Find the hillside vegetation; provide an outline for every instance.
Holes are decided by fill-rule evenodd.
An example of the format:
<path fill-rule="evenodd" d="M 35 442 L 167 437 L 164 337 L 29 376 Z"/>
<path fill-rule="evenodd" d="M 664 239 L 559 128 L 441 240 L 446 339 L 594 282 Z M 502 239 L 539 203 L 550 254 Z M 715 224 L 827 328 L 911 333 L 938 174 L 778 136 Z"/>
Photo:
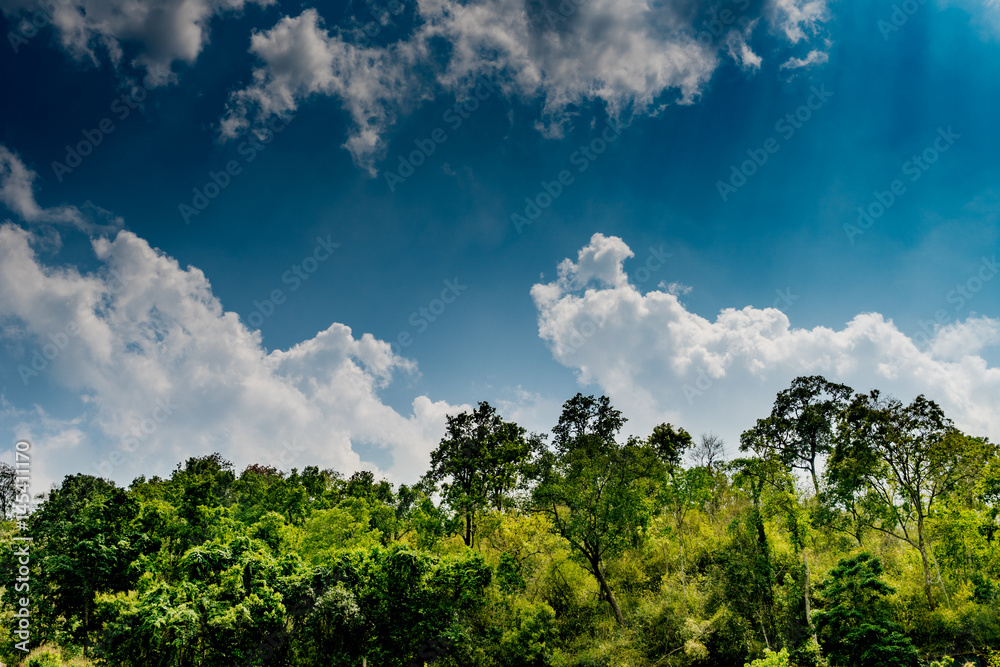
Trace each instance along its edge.
<path fill-rule="evenodd" d="M 69 664 L 132 667 L 399 667 L 432 664 L 436 667 L 629 667 L 744 666 L 912 667 L 932 663 L 1000 667 L 1000 455 L 988 439 L 960 432 L 934 402 L 922 396 L 907 404 L 874 391 L 864 395 L 816 376 L 798 378 L 775 398 L 774 407 L 728 448 L 711 433 L 696 439 L 678 425 L 660 424 L 645 439 L 621 438 L 625 418 L 606 398 L 579 394 L 567 401 L 550 435 L 530 434 L 483 403 L 470 412 L 452 416 L 424 476 L 398 488 L 366 471 L 345 476 L 313 466 L 285 471 L 254 464 L 239 472 L 218 454 L 188 458 L 167 479 L 138 477 L 127 489 L 88 474 L 68 475 L 20 529 L 12 520 L 2 524 L 3 662 L 41 667 Z M 31 654 L 15 649 L 18 601 L 30 597 Z M 19 534 L 30 536 L 30 591 L 17 591 Z"/>

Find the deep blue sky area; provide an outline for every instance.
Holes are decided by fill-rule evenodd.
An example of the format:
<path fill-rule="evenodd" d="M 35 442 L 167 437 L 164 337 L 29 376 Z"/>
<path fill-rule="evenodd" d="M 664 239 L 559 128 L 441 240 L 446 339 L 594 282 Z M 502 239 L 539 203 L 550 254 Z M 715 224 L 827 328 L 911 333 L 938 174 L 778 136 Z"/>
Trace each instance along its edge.
<path fill-rule="evenodd" d="M 83 47 L 48 25 L 14 53 L 9 36 L 30 13 L 1 0 L 0 143 L 12 157 L 0 165 L 0 214 L 32 237 L 33 259 L 50 278 L 66 271 L 105 280 L 107 268 L 90 243 L 124 229 L 180 264 L 203 272 L 215 300 L 261 336 L 259 356 L 295 347 L 337 322 L 389 344 L 418 370 L 399 370 L 373 390 L 372 400 L 404 419 L 413 416 L 415 396 L 456 406 L 482 400 L 501 402 L 535 431 L 553 426 L 559 404 L 578 391 L 626 396 L 614 368 L 628 369 L 628 333 L 597 345 L 585 362 L 559 356 L 557 342 L 541 333 L 532 285 L 559 280 L 558 264 L 589 246 L 595 234 L 619 238 L 635 255 L 622 266 L 639 295 L 673 292 L 688 315 L 713 322 L 722 309 L 781 309 L 794 329 L 842 331 L 858 314 L 877 313 L 910 339 L 943 308 L 947 324 L 964 323 L 981 338 L 967 350 L 980 361 L 987 388 L 996 381 L 997 284 L 989 279 L 960 307 L 948 296 L 996 254 L 1000 140 L 996 119 L 1000 73 L 1000 11 L 973 3 L 926 3 L 890 29 L 893 4 L 786 0 L 746 4 L 750 29 L 728 33 L 751 53 L 740 59 L 718 38 L 705 50 L 695 38 L 711 14 L 739 2 L 691 3 L 681 12 L 635 0 L 615 12 L 595 0 L 561 22 L 561 38 L 536 19 L 522 55 L 503 54 L 491 41 L 471 65 L 457 56 L 471 38 L 415 2 L 380 32 L 359 61 L 340 57 L 338 48 L 355 47 L 369 12 L 362 3 L 313 10 L 297 3 L 248 4 L 237 13 L 207 1 L 195 58 L 188 60 L 133 24 L 86 25 Z M 0 372 L 7 433 L 52 439 L 66 456 L 44 468 L 49 479 L 98 460 L 143 413 L 109 391 L 128 337 L 129 306 L 120 299 L 108 319 L 110 351 L 64 359 L 26 385 L 19 370 L 53 325 L 13 297 L 0 308 L 5 344 Z M 424 457 L 433 432 L 403 442 L 384 418 L 353 411 L 331 464 L 350 465 L 350 453 L 405 478 L 400 447 Z M 146 386 L 197 387 L 218 397 L 226 390 L 196 383 L 196 355 L 165 335 L 152 338 L 141 367 L 160 364 Z M 295 384 L 317 430 L 339 428 L 305 378 L 267 366 L 274 377 Z M 566 169 L 574 179 L 531 224 L 518 231 L 511 219 Z M 52 166 L 108 117 L 115 127 L 72 172 L 57 175 Z M 439 127 L 447 137 L 404 182 L 388 183 L 386 175 Z M 171 69 L 173 80 L 145 91 L 143 102 L 121 119 L 120 98 L 142 81 L 153 61 Z M 241 171 L 187 224 L 180 210 L 233 160 Z M 224 440 L 240 429 L 198 420 L 199 447 L 225 447 L 245 465 L 253 455 Z M 340 245 L 296 290 L 282 277 L 313 254 L 319 237 Z M 446 119 L 457 101 L 474 92 L 476 75 L 497 86 L 454 130 Z M 690 418 L 692 431 L 719 429 L 732 441 L 741 424 L 711 424 L 702 412 L 654 401 L 672 419 Z M 267 400 L 242 401 L 255 383 L 235 371 L 221 386 L 235 389 L 230 408 L 263 415 Z M 621 133 L 580 172 L 572 159 L 616 117 Z M 268 119 L 264 97 L 289 120 L 261 150 L 245 148 Z M 449 280 L 467 288 L 424 328 L 412 322 L 446 290 Z M 43 211 L 69 207 L 97 228 L 29 212 L 15 193 L 28 191 Z M 376 148 L 352 153 L 344 143 L 359 133 L 359 105 L 366 103 Z M 866 230 L 857 229 L 858 211 L 890 193 L 896 179 L 904 188 Z M 144 443 L 166 462 L 185 450 L 165 426 Z M 811 349 L 796 370 L 835 374 L 846 367 Z M 67 8 L 92 17 L 114 10 L 118 0 L 70 0 Z M 698 74 L 684 100 L 684 65 L 653 66 L 664 52 Z M 251 317 L 276 288 L 287 298 L 264 319 Z M 760 417 L 774 395 L 769 385 L 748 392 Z M 35 175 L 28 189 L 15 190 L 11 159 Z M 652 248 L 671 254 L 657 270 L 637 274 Z M 738 187 L 731 173 L 756 155 L 766 157 Z M 222 120 L 234 112 L 245 122 L 233 138 L 222 137 Z M 678 361 L 664 383 L 684 384 L 693 370 Z M 281 24 L 314 32 L 301 33 L 284 43 L 276 38 Z M 787 386 L 790 370 L 768 357 L 779 371 L 767 381 Z M 387 82 L 397 66 L 402 74 L 371 100 L 372 81 Z M 70 299 L 51 279 L 37 294 Z M 648 66 L 642 90 L 621 81 Z M 501 15 L 525 3 L 483 2 Z M 126 483 L 136 471 L 120 466 L 110 476 Z M 292 411 L 286 396 L 272 406 L 277 415 Z M 316 52 L 335 59 L 326 77 Z M 176 331 L 198 331 L 175 314 Z M 101 39 L 123 50 L 118 62 Z M 942 352 L 941 363 L 958 363 L 954 352 Z M 939 387 L 930 370 L 914 375 Z M 840 355 L 863 345 L 834 346 Z M 719 181 L 735 187 L 721 196 Z"/>

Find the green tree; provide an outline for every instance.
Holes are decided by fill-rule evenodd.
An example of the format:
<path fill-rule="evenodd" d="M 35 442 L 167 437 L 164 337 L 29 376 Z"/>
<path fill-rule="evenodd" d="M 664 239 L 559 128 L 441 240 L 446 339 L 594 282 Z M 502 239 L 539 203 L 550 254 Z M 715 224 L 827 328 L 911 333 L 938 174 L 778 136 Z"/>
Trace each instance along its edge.
<path fill-rule="evenodd" d="M 772 638 L 776 637 L 774 613 L 775 607 L 774 589 L 775 581 L 773 560 L 764 522 L 764 506 L 767 494 L 774 489 L 786 488 L 791 482 L 788 469 L 775 459 L 739 458 L 730 462 L 727 467 L 733 474 L 733 485 L 750 496 L 752 505 L 744 515 L 730 523 L 731 553 L 725 558 L 726 570 L 726 587 L 729 597 L 746 618 L 756 620 L 761 629 L 764 641 L 770 647 Z"/>
<path fill-rule="evenodd" d="M 659 488 L 658 499 L 661 506 L 671 519 L 672 523 L 671 527 L 678 541 L 682 594 L 686 604 L 687 596 L 687 587 L 685 561 L 685 521 L 690 511 L 704 507 L 712 498 L 715 480 L 709 468 L 704 467 L 686 468 L 671 468 L 665 480 Z"/>
<path fill-rule="evenodd" d="M 284 588 L 283 571 L 299 574 L 292 563 L 279 561 L 265 550 L 258 550 L 253 540 L 242 534 L 237 523 L 226 537 L 188 549 L 174 572 L 162 572 L 146 581 L 140 590 L 99 597 L 99 614 L 106 631 L 96 653 L 108 663 L 128 667 L 146 667 L 152 664 L 167 667 L 258 667 L 283 663 L 283 659 L 273 660 L 262 640 L 281 633 L 285 627 L 286 609 L 280 589 Z"/>
<path fill-rule="evenodd" d="M 802 376 L 794 379 L 789 388 L 778 393 L 769 417 L 757 420 L 756 425 L 741 434 L 741 451 L 753 450 L 761 458 L 776 458 L 786 465 L 809 473 L 816 495 L 820 492 L 818 467 L 822 457 L 833 451 L 834 429 L 837 417 L 849 401 L 852 393 L 851 388 L 843 384 L 831 383 L 821 376 Z"/>
<path fill-rule="evenodd" d="M 753 450 L 760 458 L 776 460 L 792 469 L 806 471 L 810 476 L 815 496 L 821 495 L 818 468 L 822 458 L 832 452 L 837 418 L 850 399 L 852 391 L 847 385 L 829 382 L 823 376 L 801 376 L 794 379 L 789 388 L 778 393 L 769 416 L 756 422 L 755 426 L 741 434 L 741 451 Z M 810 573 L 808 545 L 803 538 L 809 531 L 809 516 L 798 511 L 796 502 L 785 502 L 786 516 L 796 551 L 801 553 L 803 568 L 803 597 L 806 619 L 810 616 Z"/>
<path fill-rule="evenodd" d="M 899 624 L 894 619 L 886 600 L 895 591 L 882 580 L 883 568 L 880 561 L 866 552 L 853 557 L 841 560 L 819 588 L 824 608 L 815 612 L 814 619 L 820 640 L 832 667 L 917 667 L 919 660 L 918 652 Z"/>
<path fill-rule="evenodd" d="M 876 389 L 869 394 L 857 396 L 841 416 L 836 449 L 830 460 L 827 473 L 844 496 L 866 508 L 862 517 L 871 528 L 897 538 L 919 551 L 923 566 L 925 595 L 930 606 L 934 606 L 931 581 L 927 521 L 939 501 L 963 485 L 971 485 L 995 449 L 986 440 L 968 437 L 957 431 L 938 405 L 922 395 L 906 406 L 897 399 L 884 399 Z"/>
<path fill-rule="evenodd" d="M 623 445 L 615 440 L 625 421 L 606 396 L 596 398 L 579 394 L 566 402 L 558 424 L 554 429 L 554 451 L 544 451 L 534 470 L 537 480 L 531 503 L 534 510 L 543 513 L 549 518 L 553 530 L 569 543 L 574 553 L 595 578 L 618 623 L 625 625 L 623 613 L 605 574 L 605 559 L 621 553 L 639 540 L 654 510 L 656 479 L 654 475 L 659 463 L 656 452 L 649 444 L 631 440 Z"/>
<path fill-rule="evenodd" d="M 489 403 L 481 402 L 474 411 L 448 417 L 446 435 L 431 455 L 431 466 L 424 478 L 432 483 L 441 482 L 444 501 L 464 518 L 465 527 L 463 539 L 467 546 L 473 547 L 476 515 L 489 506 L 501 511 L 509 503 L 511 494 L 517 485 L 522 465 L 527 461 L 531 448 L 523 428 L 512 422 L 505 422 Z"/>
<path fill-rule="evenodd" d="M 99 593 L 127 590 L 136 581 L 136 574 L 129 565 L 149 546 L 149 537 L 133 531 L 133 523 L 139 512 L 139 503 L 111 482 L 93 476 L 80 474 L 65 477 L 60 487 L 53 489 L 39 509 L 30 516 L 28 527 L 33 539 L 31 560 L 35 569 L 31 583 L 32 597 L 38 599 L 42 626 L 68 633 L 74 640 L 88 647 L 93 632 L 100 627 L 94 615 L 95 597 Z M 9 604 L 16 598 L 13 579 L 17 566 L 10 549 L 5 549 L 2 573 Z"/>

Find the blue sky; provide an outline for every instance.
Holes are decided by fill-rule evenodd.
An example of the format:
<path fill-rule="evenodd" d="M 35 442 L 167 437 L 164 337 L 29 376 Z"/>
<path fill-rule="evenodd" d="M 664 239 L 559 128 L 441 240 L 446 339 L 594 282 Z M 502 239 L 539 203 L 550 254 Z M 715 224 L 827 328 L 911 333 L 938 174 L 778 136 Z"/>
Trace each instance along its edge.
<path fill-rule="evenodd" d="M 1000 438 L 997 270 L 1000 132 L 996 127 L 1000 8 L 974 2 L 845 3 L 805 0 L 649 2 L 638 0 L 356 2 L 331 8 L 275 2 L 67 0 L 46 10 L 32 0 L 1 0 L 0 87 L 0 262 L 0 430 L 7 442 L 29 436 L 37 446 L 39 487 L 80 470 L 126 483 L 139 473 L 164 475 L 183 457 L 220 450 L 241 467 L 259 460 L 286 469 L 319 462 L 347 472 L 366 467 L 403 483 L 417 479 L 442 432 L 444 416 L 486 399 L 533 431 L 548 431 L 574 392 L 607 393 L 641 436 L 662 420 L 726 437 L 732 455 L 739 436 L 796 375 L 820 373 L 863 390 L 879 387 L 907 400 L 925 392 L 968 432 Z M 79 328 L 37 375 L 23 369 L 70 324 Z"/>

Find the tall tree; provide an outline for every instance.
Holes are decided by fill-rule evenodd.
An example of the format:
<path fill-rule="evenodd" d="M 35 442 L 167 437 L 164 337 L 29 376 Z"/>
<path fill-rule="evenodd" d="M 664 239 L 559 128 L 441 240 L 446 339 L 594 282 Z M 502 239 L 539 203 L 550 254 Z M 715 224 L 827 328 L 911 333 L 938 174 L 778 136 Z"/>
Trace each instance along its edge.
<path fill-rule="evenodd" d="M 755 610 L 751 617 L 756 617 L 766 643 L 770 646 L 770 636 L 774 636 L 774 567 L 764 523 L 763 506 L 765 495 L 770 489 L 783 488 L 790 482 L 788 469 L 775 459 L 753 458 L 737 458 L 726 466 L 733 474 L 733 484 L 749 495 L 753 504 L 743 521 L 734 521 L 730 528 L 734 545 L 744 551 L 745 558 L 731 561 L 737 567 L 731 568 L 735 574 L 730 576 L 730 580 L 736 580 L 731 586 L 742 591 L 743 605 Z"/>
<path fill-rule="evenodd" d="M 606 396 L 597 399 L 579 394 L 566 402 L 558 424 L 554 429 L 554 451 L 544 450 L 535 470 L 537 482 L 532 495 L 532 507 L 550 519 L 553 530 L 569 543 L 573 552 L 595 578 L 618 623 L 624 626 L 625 620 L 619 604 L 606 578 L 605 561 L 635 543 L 642 534 L 654 510 L 653 503 L 659 459 L 654 448 L 647 443 L 633 440 L 621 445 L 615 440 L 625 421 Z"/>
<path fill-rule="evenodd" d="M 14 501 L 17 495 L 17 478 L 16 469 L 11 464 L 4 462 L 0 462 L 0 520 L 5 520 L 12 515 L 14 506 Z"/>
<path fill-rule="evenodd" d="M 677 466 L 669 471 L 659 491 L 658 500 L 673 522 L 672 528 L 678 540 L 682 593 L 685 604 L 687 604 L 687 589 L 685 555 L 685 522 L 689 512 L 703 507 L 711 500 L 714 487 L 714 479 L 708 467 L 694 467 L 686 469 Z"/>
<path fill-rule="evenodd" d="M 725 444 L 723 438 L 713 433 L 702 434 L 698 443 L 692 452 L 692 457 L 696 466 L 703 467 L 713 471 L 724 460 L 725 452 Z"/>
<path fill-rule="evenodd" d="M 712 478 L 710 472 L 704 468 L 684 469 L 682 465 L 684 454 L 693 447 L 693 438 L 684 428 L 675 429 L 671 424 L 664 423 L 656 426 L 646 442 L 656 452 L 663 464 L 666 476 L 659 489 L 658 502 L 673 520 L 672 528 L 678 539 L 683 599 L 686 605 L 687 595 L 684 544 L 684 522 L 690 509 L 701 507 L 710 498 Z"/>
<path fill-rule="evenodd" d="M 869 394 L 856 396 L 841 418 L 837 445 L 828 467 L 828 474 L 841 490 L 849 489 L 853 500 L 862 504 L 867 510 L 863 515 L 871 528 L 897 538 L 919 551 L 922 560 L 925 592 L 929 605 L 933 608 L 927 521 L 937 502 L 963 484 L 971 484 L 996 448 L 984 439 L 968 437 L 959 432 L 937 404 L 921 395 L 907 406 L 895 399 L 884 399 L 876 389 Z"/>
<path fill-rule="evenodd" d="M 802 376 L 794 379 L 789 388 L 778 393 L 769 417 L 757 421 L 755 426 L 741 434 L 741 451 L 753 450 L 757 455 L 766 458 L 776 458 L 790 467 L 808 472 L 811 478 L 816 496 L 820 491 L 818 465 L 821 458 L 833 450 L 834 428 L 837 416 L 850 400 L 852 389 L 846 385 L 829 382 L 821 376 Z"/>
<path fill-rule="evenodd" d="M 818 467 L 822 458 L 832 452 L 837 418 L 850 399 L 853 390 L 846 385 L 830 382 L 819 375 L 796 377 L 788 388 L 778 393 L 769 416 L 756 422 L 755 426 L 741 434 L 741 451 L 751 450 L 764 459 L 774 460 L 789 468 L 807 472 L 811 479 L 815 498 L 820 496 L 820 488 Z M 794 511 L 786 514 L 792 531 L 793 543 L 801 554 L 803 567 L 803 597 L 807 622 L 810 614 L 810 570 L 808 545 L 800 538 L 809 532 L 807 516 Z M 794 509 L 794 502 L 786 508 Z"/>
<path fill-rule="evenodd" d="M 507 505 L 519 478 L 521 467 L 527 460 L 531 450 L 530 443 L 525 437 L 525 429 L 512 422 L 505 422 L 489 403 L 482 401 L 474 411 L 448 417 L 446 435 L 431 455 L 431 467 L 424 479 L 433 483 L 442 482 L 442 494 L 446 502 L 463 516 L 465 524 L 463 539 L 468 547 L 474 546 L 475 516 L 490 505 L 499 511 Z"/>

